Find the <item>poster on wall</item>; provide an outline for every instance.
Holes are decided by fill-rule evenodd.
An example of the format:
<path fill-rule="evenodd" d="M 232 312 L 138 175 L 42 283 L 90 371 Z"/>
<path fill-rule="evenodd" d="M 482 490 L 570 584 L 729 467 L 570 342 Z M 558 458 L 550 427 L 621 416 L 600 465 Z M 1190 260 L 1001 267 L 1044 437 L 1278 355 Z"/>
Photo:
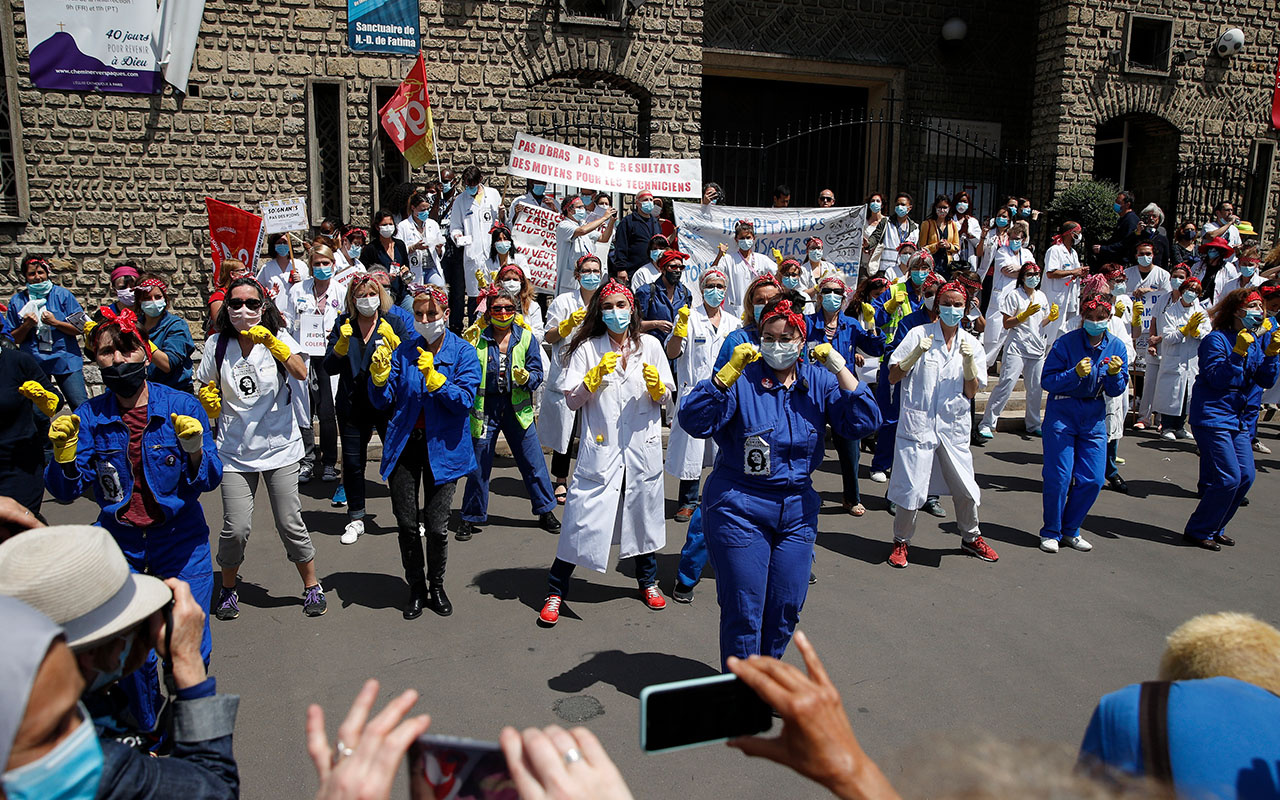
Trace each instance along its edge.
<path fill-rule="evenodd" d="M 414 55 L 420 51 L 420 22 L 418 0 L 348 0 L 348 42 L 351 50 L 359 52 L 401 54 Z"/>
<path fill-rule="evenodd" d="M 30 57 L 30 77 L 36 88 L 69 91 L 96 91 L 153 94 L 162 90 L 163 78 L 157 69 L 152 39 L 157 16 L 157 3 L 151 0 L 26 0 L 25 11 Z"/>

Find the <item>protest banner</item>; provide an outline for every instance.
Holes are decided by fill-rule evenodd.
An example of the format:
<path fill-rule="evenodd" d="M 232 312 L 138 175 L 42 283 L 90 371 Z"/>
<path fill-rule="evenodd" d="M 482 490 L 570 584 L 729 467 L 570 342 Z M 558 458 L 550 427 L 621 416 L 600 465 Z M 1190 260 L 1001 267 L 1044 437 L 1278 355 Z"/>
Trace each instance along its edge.
<path fill-rule="evenodd" d="M 557 246 L 556 227 L 563 217 L 559 213 L 544 207 L 520 204 L 512 224 L 512 236 L 517 252 L 523 255 L 528 267 L 528 278 L 541 293 L 553 293 L 556 287 L 557 269 Z"/>
<path fill-rule="evenodd" d="M 86 3 L 75 0 L 28 0 L 24 5 L 31 81 L 37 88 L 70 91 L 97 91 L 154 94 L 162 90 L 163 80 L 157 68 L 152 38 L 157 19 L 156 0 L 114 0 L 110 3 Z"/>
<path fill-rule="evenodd" d="M 348 44 L 351 50 L 358 52 L 404 54 L 417 53 L 420 49 L 419 0 L 348 0 Z"/>
<path fill-rule="evenodd" d="M 220 282 L 222 261 L 226 258 L 238 259 L 252 270 L 255 266 L 257 253 L 261 252 L 263 232 L 263 218 L 229 204 L 206 197 L 206 205 L 209 223 L 212 256 L 215 267 L 214 278 L 215 284 Z"/>
<path fill-rule="evenodd" d="M 305 230 L 309 227 L 305 198 L 301 197 L 268 200 L 261 202 L 261 208 L 265 231 L 267 235 L 301 230 Z"/>
<path fill-rule="evenodd" d="M 632 194 L 645 190 L 667 197 L 700 197 L 703 191 L 700 159 L 648 158 L 633 158 L 615 157 L 561 144 L 523 133 L 517 133 L 510 152 L 508 172 L 512 175 L 548 182 Z"/>
<path fill-rule="evenodd" d="M 299 317 L 299 342 L 304 353 L 311 356 L 324 356 L 327 349 L 329 331 L 324 328 L 324 315 L 315 313 L 301 313 Z"/>
<path fill-rule="evenodd" d="M 685 280 L 696 280 L 701 271 L 714 262 L 719 244 L 724 243 L 732 250 L 736 245 L 733 234 L 735 224 L 742 219 L 753 222 L 755 232 L 755 251 L 768 255 L 776 248 L 783 256 L 803 261 L 806 257 L 805 240 L 815 235 L 823 240 L 824 260 L 836 266 L 845 274 L 846 282 L 856 282 L 861 262 L 865 206 L 830 208 L 764 208 L 723 206 L 675 202 L 674 206 L 680 249 L 692 255 L 692 265 L 686 263 Z"/>
<path fill-rule="evenodd" d="M 379 111 L 381 125 L 413 168 L 417 168 L 430 161 L 435 153 L 433 120 L 428 93 L 423 54 L 419 53 L 416 62 L 391 98 Z"/>

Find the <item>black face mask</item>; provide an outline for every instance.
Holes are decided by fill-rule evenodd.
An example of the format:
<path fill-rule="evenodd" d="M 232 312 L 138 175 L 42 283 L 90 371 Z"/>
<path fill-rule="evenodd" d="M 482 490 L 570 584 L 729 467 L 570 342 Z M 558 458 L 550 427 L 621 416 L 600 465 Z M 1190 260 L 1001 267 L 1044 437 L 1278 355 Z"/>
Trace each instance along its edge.
<path fill-rule="evenodd" d="M 147 363 L 143 362 L 128 362 L 100 368 L 104 387 L 118 396 L 127 398 L 137 395 L 146 379 Z"/>

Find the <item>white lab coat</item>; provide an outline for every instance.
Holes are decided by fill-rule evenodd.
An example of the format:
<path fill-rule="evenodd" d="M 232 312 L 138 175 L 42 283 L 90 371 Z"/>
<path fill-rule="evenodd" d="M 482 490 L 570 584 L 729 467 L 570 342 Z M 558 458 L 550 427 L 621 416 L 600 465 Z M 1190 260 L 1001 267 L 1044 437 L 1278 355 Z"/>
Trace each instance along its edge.
<path fill-rule="evenodd" d="M 1249 279 L 1242 281 L 1237 265 L 1230 261 L 1214 276 L 1212 303 L 1217 304 L 1228 292 L 1241 288 L 1249 288 L 1257 286 L 1263 283 L 1264 279 L 1255 271 L 1254 275 Z"/>
<path fill-rule="evenodd" d="M 310 276 L 309 270 L 304 261 L 294 258 L 290 267 L 282 267 L 275 257 L 260 262 L 256 279 L 276 305 L 279 310 L 286 304 L 289 289 L 292 284 L 291 275 L 296 272 L 299 282 L 306 279 Z"/>
<path fill-rule="evenodd" d="M 976 338 L 961 329 L 957 331 L 950 348 L 946 347 L 941 322 L 935 321 L 912 329 L 907 333 L 890 358 L 890 364 L 900 364 L 924 337 L 933 336 L 932 348 L 922 355 L 901 381 L 901 404 L 892 471 L 886 498 L 904 509 L 914 510 L 922 507 L 929 495 L 963 494 L 977 505 L 980 500 L 980 491 L 975 479 L 970 448 L 971 426 L 970 400 L 964 395 L 963 357 L 960 350 L 961 339 L 970 340 L 977 354 L 979 386 L 986 385 L 987 369 L 984 351 Z M 957 486 L 948 486 L 935 460 L 946 458 L 960 478 Z"/>
<path fill-rule="evenodd" d="M 681 354 L 676 360 L 677 398 L 680 402 L 699 381 L 712 377 L 714 363 L 727 336 L 742 326 L 739 319 L 722 310 L 718 326 L 712 323 L 707 313 L 705 303 L 698 302 L 690 312 L 688 336 L 682 342 Z M 711 439 L 694 438 L 682 429 L 677 415 L 672 418 L 666 461 L 667 474 L 682 480 L 700 480 L 703 467 L 712 466 L 717 446 Z"/>
<path fill-rule="evenodd" d="M 548 389 L 538 419 L 538 435 L 541 443 L 559 453 L 568 453 L 574 425 L 575 412 L 569 409 L 563 393 L 557 389 L 563 369 L 562 358 L 568 339 L 563 339 L 551 346 L 544 384 Z M 580 290 L 575 288 L 556 297 L 549 305 L 544 329 L 554 329 L 574 312 L 585 307 Z"/>
<path fill-rule="evenodd" d="M 487 266 L 490 257 L 491 241 L 490 229 L 496 220 L 501 200 L 499 191 L 481 184 L 475 198 L 463 190 L 454 197 L 449 217 L 449 235 L 453 241 L 463 252 L 463 271 L 465 279 L 467 297 L 477 297 L 478 285 L 475 275 L 476 270 Z"/>
<path fill-rule="evenodd" d="M 1189 406 L 1189 399 L 1198 370 L 1198 349 L 1203 337 L 1212 329 L 1207 307 L 1200 298 L 1192 306 L 1186 306 L 1180 301 L 1174 301 L 1163 305 L 1157 324 L 1158 333 L 1162 338 L 1158 346 L 1160 352 L 1159 375 L 1153 400 L 1153 409 L 1158 413 L 1178 416 L 1184 414 Z M 1181 330 L 1195 311 L 1199 311 L 1205 316 L 1198 329 L 1199 337 L 1186 337 Z"/>
<path fill-rule="evenodd" d="M 753 250 L 744 256 L 735 244 L 727 254 L 721 258 L 718 265 L 713 264 L 711 268 L 720 270 L 726 274 L 726 296 L 723 308 L 732 315 L 741 317 L 745 302 L 745 293 L 751 282 L 764 275 L 776 274 L 777 266 L 772 258 Z"/>
<path fill-rule="evenodd" d="M 1001 245 L 994 234 L 989 234 L 985 244 L 979 274 L 984 274 L 989 269 L 993 269 L 992 287 L 988 309 L 999 308 L 1000 300 L 1008 290 L 1016 285 L 1016 275 L 1012 277 L 1004 275 L 1002 268 L 1013 265 L 1020 269 L 1023 264 L 1034 262 L 1034 257 L 1027 247 L 1023 247 L 1015 253 L 1007 244 Z M 988 362 L 994 362 L 1007 339 L 1007 331 L 999 324 L 990 324 L 990 320 L 984 331 L 982 341 Z M 988 314 L 988 318 L 996 318 L 996 314 Z"/>
<path fill-rule="evenodd" d="M 1047 325 L 1046 332 L 1050 348 L 1060 334 L 1078 327 L 1080 277 L 1061 279 L 1048 277 L 1051 271 L 1080 268 L 1079 255 L 1074 249 L 1064 244 L 1059 243 L 1050 246 L 1046 253 L 1041 287 L 1050 303 L 1059 305 L 1059 319 Z"/>
<path fill-rule="evenodd" d="M 430 283 L 443 287 L 445 283 L 441 270 L 437 245 L 444 244 L 444 237 L 437 222 L 428 218 L 420 231 L 414 219 L 407 219 L 400 222 L 397 227 L 397 237 L 403 241 L 409 254 L 409 268 L 413 271 L 413 282 Z M 414 251 L 414 246 L 421 241 L 426 242 L 429 248 Z"/>
<path fill-rule="evenodd" d="M 595 247 L 599 240 L 604 226 L 599 227 L 581 236 L 573 236 L 577 228 L 588 223 L 580 223 L 570 218 L 564 218 L 556 225 L 557 253 L 557 269 L 556 290 L 558 294 L 578 289 L 574 274 L 578 259 L 583 256 L 595 253 Z"/>
<path fill-rule="evenodd" d="M 620 544 L 622 558 L 659 551 L 665 544 L 665 519 L 661 422 L 662 405 L 650 397 L 642 374 L 645 363 L 657 368 L 669 392 L 675 388 L 665 353 L 655 336 L 641 335 L 638 351 L 628 343 L 617 367 L 580 409 L 582 429 L 576 465 L 569 485 L 556 557 L 602 573 L 608 568 L 610 545 Z M 560 378 L 559 389 L 567 394 L 580 386 L 587 371 L 596 366 L 605 353 L 615 350 L 608 333 L 587 341 L 575 351 Z"/>
<path fill-rule="evenodd" d="M 1158 309 L 1177 288 L 1172 286 L 1168 271 L 1158 266 L 1153 265 L 1144 277 L 1138 266 L 1129 267 L 1126 271 L 1126 283 L 1130 292 L 1139 289 L 1153 289 L 1136 300 L 1143 302 L 1143 310 L 1140 330 L 1136 331 L 1134 342 L 1135 357 L 1130 366 L 1132 371 L 1141 372 L 1154 377 L 1158 368 L 1158 360 L 1148 354 L 1150 324 Z"/>
<path fill-rule="evenodd" d="M 1126 350 L 1126 363 L 1131 365 L 1135 357 L 1131 324 L 1133 303 L 1131 298 L 1126 294 L 1115 297 L 1115 310 L 1120 312 L 1118 317 L 1114 311 L 1108 322 L 1108 331 L 1124 343 Z M 1129 395 L 1132 390 L 1133 384 L 1129 382 L 1124 393 L 1115 397 L 1105 396 L 1105 415 L 1108 437 L 1108 441 L 1116 441 L 1123 438 L 1124 424 L 1129 406 Z"/>
<path fill-rule="evenodd" d="M 318 314 L 322 316 L 322 329 L 329 333 L 345 309 L 346 287 L 335 280 L 331 280 L 322 306 L 317 300 L 315 293 L 315 278 L 308 278 L 291 286 L 280 307 L 291 335 L 296 341 L 301 342 L 301 314 Z M 292 390 L 291 405 L 300 428 L 312 428 L 312 415 L 308 385 L 309 377 L 301 380 L 288 376 Z M 337 376 L 331 376 L 330 394 L 336 393 Z M 310 370 L 310 356 L 302 351 L 301 356 Z"/>

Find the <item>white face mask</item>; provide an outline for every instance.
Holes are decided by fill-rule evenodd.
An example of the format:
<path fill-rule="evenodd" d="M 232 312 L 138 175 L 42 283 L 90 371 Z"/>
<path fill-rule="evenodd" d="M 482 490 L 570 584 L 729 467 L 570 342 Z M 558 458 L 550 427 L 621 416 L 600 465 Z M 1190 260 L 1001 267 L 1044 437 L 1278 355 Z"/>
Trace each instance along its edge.
<path fill-rule="evenodd" d="M 761 346 L 761 354 L 767 365 L 776 370 L 789 369 L 798 359 L 802 342 L 764 342 Z"/>
<path fill-rule="evenodd" d="M 425 322 L 415 319 L 415 329 L 420 335 L 424 337 L 429 344 L 434 344 L 444 333 L 446 329 L 446 319 L 442 319 L 430 322 Z"/>
<path fill-rule="evenodd" d="M 256 311 L 251 310 L 246 307 L 242 307 L 241 309 L 229 309 L 229 318 L 234 328 L 239 332 L 246 332 L 252 327 L 259 324 L 261 320 L 262 314 L 260 309 Z"/>
<path fill-rule="evenodd" d="M 501 287 L 505 290 L 514 294 L 519 294 L 522 287 L 520 280 L 505 280 L 501 282 Z"/>
<path fill-rule="evenodd" d="M 356 299 L 355 303 L 357 311 L 360 315 L 367 317 L 373 316 L 378 312 L 381 302 L 379 295 L 360 297 Z"/>
<path fill-rule="evenodd" d="M 392 225 L 381 225 L 378 229 L 380 235 L 385 238 L 392 238 L 396 228 Z"/>

